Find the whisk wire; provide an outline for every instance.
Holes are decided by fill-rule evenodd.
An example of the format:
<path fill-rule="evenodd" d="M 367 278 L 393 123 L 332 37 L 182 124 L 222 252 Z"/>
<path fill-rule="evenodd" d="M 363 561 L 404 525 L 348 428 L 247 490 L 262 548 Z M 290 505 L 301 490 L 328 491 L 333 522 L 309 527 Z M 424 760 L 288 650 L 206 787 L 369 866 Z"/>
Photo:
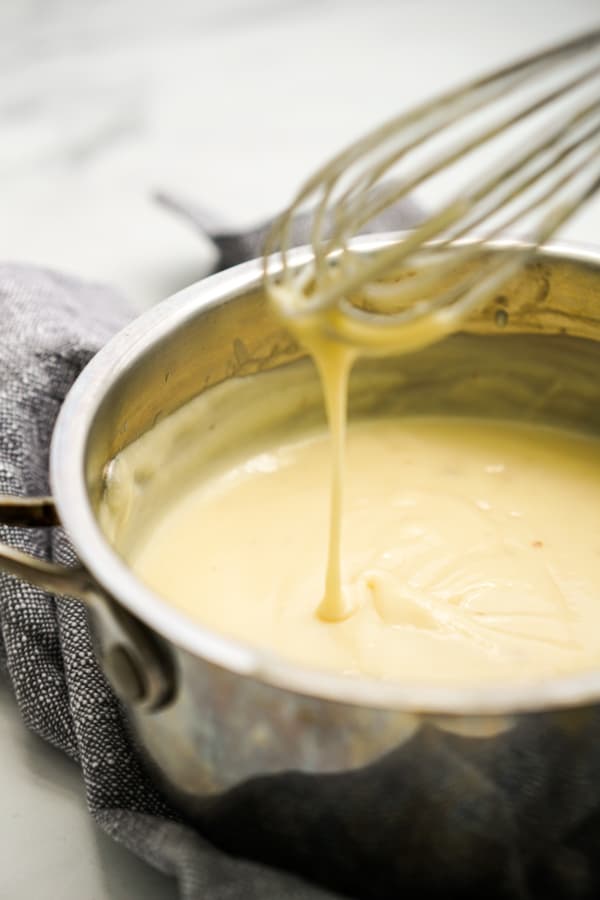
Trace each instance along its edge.
<path fill-rule="evenodd" d="M 427 296 L 456 266 L 472 261 L 482 254 L 479 249 L 483 241 L 477 241 L 463 248 L 457 248 L 447 261 L 441 262 L 433 273 L 426 268 L 407 281 L 365 285 L 364 292 L 367 298 L 393 298 L 397 304 L 404 306 L 411 302 L 417 302 L 420 296 Z M 548 170 L 544 168 L 536 170 L 518 183 L 506 185 L 503 177 L 494 178 L 472 194 L 475 209 L 478 201 L 488 196 L 491 190 L 499 185 L 505 189 L 494 205 L 480 213 L 474 218 L 466 219 L 460 228 L 451 230 L 451 234 L 436 244 L 438 251 L 447 249 L 451 243 L 465 236 L 489 217 L 499 212 L 537 182 L 548 175 Z M 541 196 L 535 197 L 523 208 L 518 208 L 502 220 L 487 235 L 487 240 L 494 239 L 550 198 L 578 174 L 582 165 L 581 161 L 576 161 L 570 169 L 550 182 Z M 569 142 L 555 153 L 552 159 L 552 166 L 564 161 L 593 139 L 597 141 L 585 158 L 585 163 L 591 162 L 600 152 L 600 119 L 583 135 Z M 512 162 L 504 174 L 516 176 L 520 174 L 525 163 L 537 160 L 540 147 Z M 558 131 L 542 146 L 546 150 L 565 137 L 564 132 Z M 449 302 L 457 296 L 457 288 L 440 296 L 440 303 Z M 600 107 L 595 103 L 594 109 L 600 112 Z"/>
<path fill-rule="evenodd" d="M 600 66 L 594 66 L 591 70 L 532 104 L 482 132 L 448 152 L 441 153 L 432 163 L 428 163 L 409 180 L 396 189 L 391 191 L 384 199 L 380 198 L 371 203 L 360 194 L 356 205 L 360 210 L 359 214 L 354 213 L 336 220 L 336 228 L 335 237 L 327 242 L 319 252 L 320 255 L 326 255 L 343 243 L 350 228 L 354 233 L 386 208 L 417 188 L 425 181 L 508 129 L 520 123 L 526 118 L 542 109 L 600 72 Z M 388 169 L 380 169 L 380 177 L 384 175 Z M 595 103 L 594 110 L 600 108 L 600 103 Z"/>
<path fill-rule="evenodd" d="M 600 45 L 599 30 L 537 54 L 445 94 L 391 120 L 342 151 L 308 179 L 270 233 L 265 246 L 264 270 L 267 287 L 281 299 L 269 274 L 268 255 L 279 246 L 283 283 L 294 288 L 300 299 L 295 309 L 286 299 L 286 315 L 298 315 L 337 304 L 347 317 L 388 329 L 433 310 L 449 323 L 475 306 L 498 287 L 600 187 L 600 65 L 595 57 L 590 65 L 585 55 Z M 353 235 L 405 195 L 430 182 L 494 143 L 515 133 L 512 147 L 453 197 L 401 241 L 385 248 L 372 257 L 356 257 L 349 244 Z M 311 214 L 312 262 L 299 273 L 291 270 L 287 260 L 296 216 L 314 194 L 319 196 Z M 527 225 L 527 240 L 507 257 L 494 260 L 486 243 L 518 225 Z M 436 264 L 427 263 L 408 279 L 402 267 L 418 258 L 430 242 L 435 242 Z M 490 115 L 499 103 L 493 121 L 476 122 L 474 131 L 462 135 L 472 116 Z M 441 280 L 455 269 L 459 279 L 448 290 L 440 291 Z M 406 166 L 401 178 L 382 182 L 400 163 Z M 564 63 L 583 66 L 579 71 L 558 71 Z M 389 289 L 376 281 L 393 272 Z M 368 302 L 375 300 L 383 304 L 375 316 Z M 525 88 L 516 108 L 504 109 Z M 360 294 L 367 308 L 350 299 Z M 478 239 L 470 238 L 476 228 L 481 231 Z M 444 148 L 439 140 L 451 137 Z"/>

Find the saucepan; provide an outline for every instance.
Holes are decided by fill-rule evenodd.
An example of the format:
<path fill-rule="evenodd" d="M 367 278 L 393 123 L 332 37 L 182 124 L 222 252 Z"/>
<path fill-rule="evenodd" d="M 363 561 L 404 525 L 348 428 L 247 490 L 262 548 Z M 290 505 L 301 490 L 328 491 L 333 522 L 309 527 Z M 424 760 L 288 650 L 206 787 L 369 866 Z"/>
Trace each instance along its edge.
<path fill-rule="evenodd" d="M 409 743 L 423 727 L 431 734 L 471 735 L 476 740 L 493 740 L 536 717 L 561 723 L 600 701 L 600 665 L 592 672 L 528 683 L 478 684 L 458 688 L 441 684 L 395 684 L 338 676 L 288 663 L 277 655 L 212 632 L 173 607 L 138 579 L 99 521 L 111 461 L 124 448 L 192 398 L 230 379 L 258 378 L 279 367 L 297 365 L 304 354 L 271 307 L 262 289 L 261 261 L 252 261 L 201 281 L 146 312 L 115 337 L 90 361 L 67 396 L 53 433 L 50 474 L 52 498 L 2 498 L 1 520 L 19 526 L 63 525 L 81 562 L 76 568 L 65 568 L 30 558 L 6 546 L 0 546 L 0 568 L 45 589 L 83 601 L 86 606 L 100 664 L 127 711 L 134 736 L 164 788 L 184 812 L 196 810 L 199 799 L 219 795 L 239 785 L 293 771 L 315 779 L 332 773 L 363 772 Z M 600 251 L 555 243 L 542 249 L 520 274 L 440 345 L 394 360 L 365 362 L 366 367 L 388 366 L 387 390 L 402 400 L 402 409 L 522 417 L 600 433 Z M 355 251 L 372 255 L 400 236 L 375 235 L 356 240 Z M 293 260 L 299 266 L 309 258 L 309 250 L 298 249 Z M 493 245 L 497 254 L 511 249 L 508 241 Z"/>

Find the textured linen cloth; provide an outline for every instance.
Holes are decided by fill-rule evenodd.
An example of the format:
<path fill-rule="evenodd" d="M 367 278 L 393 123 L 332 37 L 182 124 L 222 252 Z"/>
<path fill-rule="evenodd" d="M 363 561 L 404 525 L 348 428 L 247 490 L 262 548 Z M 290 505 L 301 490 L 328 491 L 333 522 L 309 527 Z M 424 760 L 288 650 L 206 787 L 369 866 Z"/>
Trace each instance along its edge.
<path fill-rule="evenodd" d="M 25 724 L 80 763 L 91 812 L 102 829 L 154 866 L 177 879 L 182 897 L 191 900 L 305 900 L 349 896 L 382 900 L 399 897 L 472 898 L 597 898 L 600 891 L 600 717 L 598 708 L 526 718 L 493 739 L 462 737 L 427 724 L 406 743 L 367 768 L 319 777 L 294 772 L 252 780 L 220 796 L 201 799 L 187 822 L 182 821 L 147 776 L 128 737 L 123 711 L 96 664 L 83 607 L 76 601 L 51 596 L 6 576 L 0 576 L 0 664 L 11 681 Z M 124 299 L 108 288 L 84 284 L 46 270 L 0 265 L 0 492 L 27 495 L 47 493 L 48 450 L 54 421 L 69 386 L 95 351 L 132 315 Z M 61 529 L 31 530 L 1 527 L 0 538 L 37 556 L 67 564 L 75 560 Z M 238 258 L 251 254 L 252 233 L 240 239 Z"/>

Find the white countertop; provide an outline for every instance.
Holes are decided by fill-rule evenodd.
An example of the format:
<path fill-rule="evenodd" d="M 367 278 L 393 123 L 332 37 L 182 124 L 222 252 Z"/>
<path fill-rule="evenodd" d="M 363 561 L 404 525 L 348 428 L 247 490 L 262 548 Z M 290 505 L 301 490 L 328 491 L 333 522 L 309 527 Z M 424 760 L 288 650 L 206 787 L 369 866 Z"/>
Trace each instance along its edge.
<path fill-rule="evenodd" d="M 325 0 L 169 0 L 0 0 L 0 259 L 35 262 L 118 285 L 141 309 L 195 280 L 207 269 L 208 249 L 187 226 L 151 201 L 159 188 L 190 197 L 240 225 L 270 214 L 285 202 L 300 181 L 321 159 L 361 132 L 426 95 L 533 48 L 600 23 L 598 0 L 547 0 L 525 4 L 519 0 Z M 77 767 L 23 729 L 5 684 L 0 683 L 0 819 L 0 900 L 90 900 L 175 897 L 174 885 L 105 838 L 88 817 Z M 600 244 L 600 201 L 571 222 L 564 236 Z"/>

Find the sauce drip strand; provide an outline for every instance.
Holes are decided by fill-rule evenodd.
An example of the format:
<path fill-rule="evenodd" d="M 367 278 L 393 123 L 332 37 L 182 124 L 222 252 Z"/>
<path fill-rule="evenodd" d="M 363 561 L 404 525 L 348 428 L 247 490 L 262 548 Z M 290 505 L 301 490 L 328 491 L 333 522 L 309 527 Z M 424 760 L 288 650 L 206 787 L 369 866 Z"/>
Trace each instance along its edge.
<path fill-rule="evenodd" d="M 301 309 L 305 297 L 293 287 L 278 287 L 276 292 L 279 308 L 301 314 L 285 316 L 287 325 L 311 355 L 319 373 L 326 408 L 331 444 L 331 468 L 328 548 L 324 595 L 317 608 L 317 615 L 326 622 L 340 622 L 352 614 L 358 602 L 349 586 L 345 585 L 342 577 L 344 469 L 349 375 L 354 362 L 367 345 L 372 356 L 387 353 L 405 353 L 421 349 L 447 335 L 456 327 L 456 317 L 451 310 L 434 310 L 393 330 L 393 337 L 390 343 L 390 330 L 384 326 L 379 331 L 370 324 L 347 320 L 339 309 L 326 307 L 303 315 Z"/>

